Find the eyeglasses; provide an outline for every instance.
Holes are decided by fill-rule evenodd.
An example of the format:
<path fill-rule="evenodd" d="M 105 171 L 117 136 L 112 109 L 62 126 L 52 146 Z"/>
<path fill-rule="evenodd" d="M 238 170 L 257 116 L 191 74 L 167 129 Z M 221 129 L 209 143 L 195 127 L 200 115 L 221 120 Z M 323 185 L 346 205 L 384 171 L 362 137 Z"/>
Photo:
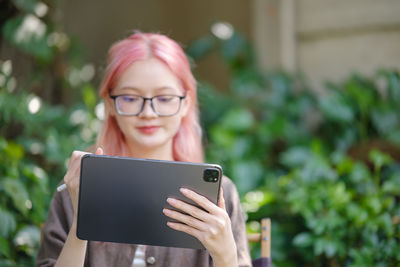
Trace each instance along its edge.
<path fill-rule="evenodd" d="M 155 113 L 159 116 L 172 116 L 178 113 L 180 109 L 182 100 L 187 96 L 169 95 L 159 95 L 148 98 L 138 95 L 127 94 L 125 95 L 109 95 L 114 101 L 117 112 L 121 115 L 126 116 L 138 116 L 143 110 L 146 101 L 149 100 L 152 108 Z"/>

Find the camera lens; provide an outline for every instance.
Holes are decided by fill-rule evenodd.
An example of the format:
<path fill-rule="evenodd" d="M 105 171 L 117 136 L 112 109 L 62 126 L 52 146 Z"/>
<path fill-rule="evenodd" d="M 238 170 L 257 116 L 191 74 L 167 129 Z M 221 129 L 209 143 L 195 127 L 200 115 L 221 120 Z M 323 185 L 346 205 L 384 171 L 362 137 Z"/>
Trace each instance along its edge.
<path fill-rule="evenodd" d="M 215 169 L 206 169 L 205 171 L 204 169 L 203 179 L 207 182 L 214 182 L 214 183 L 218 181 L 219 175 L 219 170 Z"/>

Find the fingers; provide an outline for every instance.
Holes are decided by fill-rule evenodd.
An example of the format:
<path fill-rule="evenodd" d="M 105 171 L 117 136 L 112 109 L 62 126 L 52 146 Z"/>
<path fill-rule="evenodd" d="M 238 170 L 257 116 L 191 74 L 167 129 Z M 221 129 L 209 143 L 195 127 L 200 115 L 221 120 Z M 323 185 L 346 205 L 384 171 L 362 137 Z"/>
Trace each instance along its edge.
<path fill-rule="evenodd" d="M 211 217 L 209 213 L 200 209 L 199 208 L 184 202 L 184 201 L 179 200 L 171 198 L 168 198 L 167 201 L 171 206 L 190 215 L 191 216 L 198 219 L 202 221 L 204 221 L 210 218 Z"/>
<path fill-rule="evenodd" d="M 80 171 L 81 161 L 82 157 L 87 154 L 91 154 L 89 152 L 85 152 L 76 150 L 74 152 L 73 150 L 71 157 L 69 161 L 68 174 L 70 174 L 69 177 L 79 176 Z M 103 149 L 100 147 L 98 147 L 95 152 L 96 155 L 103 155 L 104 153 Z"/>
<path fill-rule="evenodd" d="M 70 159 L 67 173 L 66 177 L 72 176 L 76 176 L 76 174 L 79 174 L 80 168 L 80 162 L 83 155 L 88 154 L 90 153 L 76 150 L 74 151 L 73 151 Z"/>
<path fill-rule="evenodd" d="M 212 214 L 218 214 L 221 212 L 220 207 L 217 206 L 205 197 L 201 195 L 200 195 L 193 191 L 185 188 L 181 188 L 180 190 L 183 195 L 192 200 L 196 203 L 201 207 L 207 211 Z"/>
<path fill-rule="evenodd" d="M 219 201 L 218 206 L 213 203 L 206 198 L 188 189 L 182 189 L 181 192 L 187 197 L 192 200 L 205 210 L 180 200 L 172 198 L 168 198 L 167 201 L 171 206 L 178 210 L 164 209 L 163 213 L 170 218 L 175 220 L 178 222 L 168 222 L 167 225 L 172 229 L 186 233 L 195 237 L 201 242 L 214 258 L 221 258 L 225 257 L 228 251 L 235 250 L 234 245 L 234 240 L 229 216 L 225 209 L 225 203 L 222 190 L 220 190 Z"/>
<path fill-rule="evenodd" d="M 103 149 L 100 147 L 98 147 L 95 152 L 96 155 L 103 155 L 104 153 Z"/>
<path fill-rule="evenodd" d="M 179 223 L 171 222 L 167 222 L 167 225 L 173 229 L 179 231 L 184 232 L 195 237 L 200 240 L 201 240 L 201 232 L 198 230 L 189 226 Z"/>
<path fill-rule="evenodd" d="M 180 212 L 169 209 L 163 209 L 163 213 L 170 218 L 174 219 L 185 224 L 201 231 L 205 231 L 207 229 L 207 225 L 203 222 L 197 218 L 192 216 L 180 213 Z"/>
<path fill-rule="evenodd" d="M 218 205 L 221 209 L 226 210 L 225 205 L 225 201 L 223 195 L 223 189 L 221 186 L 220 190 L 219 197 Z"/>
<path fill-rule="evenodd" d="M 165 215 L 199 231 L 204 239 L 205 236 L 214 236 L 217 234 L 222 232 L 230 221 L 229 216 L 225 209 L 225 203 L 222 195 L 222 191 L 220 192 L 219 203 L 220 206 L 217 206 L 206 198 L 188 189 L 183 189 L 182 191 L 186 196 L 194 201 L 206 210 L 206 211 L 180 200 L 172 198 L 168 198 L 167 201 L 170 205 L 179 211 L 175 211 L 168 209 L 164 209 L 163 211 Z"/>

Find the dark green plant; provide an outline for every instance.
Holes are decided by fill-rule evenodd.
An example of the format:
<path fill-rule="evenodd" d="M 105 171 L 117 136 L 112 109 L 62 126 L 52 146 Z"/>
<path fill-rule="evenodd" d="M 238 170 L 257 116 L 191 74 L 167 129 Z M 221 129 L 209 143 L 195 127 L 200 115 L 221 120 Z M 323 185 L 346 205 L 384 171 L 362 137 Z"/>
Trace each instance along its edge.
<path fill-rule="evenodd" d="M 100 122 L 95 115 L 95 107 L 98 101 L 93 88 L 89 81 L 93 73 L 93 67 L 83 64 L 80 53 L 71 37 L 59 30 L 51 9 L 43 3 L 34 0 L 26 1 L 6 1 L 7 8 L 2 9 L 0 18 L 2 27 L 1 44 L 20 56 L 15 58 L 7 58 L 0 63 L 0 266 L 33 266 L 37 252 L 40 235 L 40 227 L 45 221 L 50 200 L 56 186 L 63 177 L 68 157 L 74 149 L 85 150 L 92 143 L 99 128 Z M 23 69 L 18 65 L 21 60 L 27 64 L 29 71 L 23 75 L 15 76 L 12 68 Z M 72 101 L 77 97 L 84 101 Z"/>
<path fill-rule="evenodd" d="M 211 35 L 196 40 L 188 51 L 191 56 L 199 61 L 211 51 L 220 48 L 221 56 L 232 75 L 232 81 L 228 93 L 224 94 L 213 90 L 211 85 L 200 83 L 199 93 L 202 110 L 208 161 L 221 163 L 226 174 L 234 180 L 243 199 L 243 206 L 248 215 L 248 231 L 259 230 L 258 220 L 263 217 L 272 217 L 272 262 L 278 266 L 399 266 L 400 258 L 398 252 L 400 248 L 399 201 L 400 121 L 399 114 L 400 74 L 394 70 L 380 70 L 373 77 L 366 77 L 359 74 L 352 75 L 342 83 L 327 83 L 323 93 L 317 94 L 312 91 L 303 75 L 278 72 L 262 73 L 256 66 L 251 48 L 237 32 L 229 40 L 221 40 Z M 257 249 L 251 252 L 257 257 Z"/>

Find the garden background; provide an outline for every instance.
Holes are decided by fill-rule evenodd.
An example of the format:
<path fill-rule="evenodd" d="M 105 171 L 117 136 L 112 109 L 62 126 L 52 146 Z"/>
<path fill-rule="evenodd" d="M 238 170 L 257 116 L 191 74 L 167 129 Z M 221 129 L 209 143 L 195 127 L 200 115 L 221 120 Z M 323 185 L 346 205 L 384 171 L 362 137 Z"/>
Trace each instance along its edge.
<path fill-rule="evenodd" d="M 229 3 L 222 1 L 216 7 L 208 1 L 206 12 L 197 15 L 194 26 L 184 25 L 189 33 L 185 38 L 181 33 L 184 29 L 173 30 L 175 24 L 190 19 L 189 14 L 201 9 L 173 0 L 170 8 L 159 1 L 152 4 L 164 7 L 164 12 L 149 13 L 121 21 L 107 17 L 103 20 L 83 21 L 75 18 L 72 13 L 89 14 L 85 6 L 94 6 L 94 2 L 86 1 L 75 9 L 76 2 L 57 1 L 15 0 L 1 2 L 0 101 L 0 266 L 33 266 L 40 236 L 40 225 L 45 221 L 49 202 L 56 186 L 64 175 L 68 158 L 74 149 L 84 150 L 94 142 L 102 117 L 102 104 L 96 93 L 106 55 L 98 47 L 106 48 L 111 44 L 93 39 L 105 30 L 113 41 L 124 37 L 134 28 L 163 32 L 183 43 L 199 82 L 198 91 L 207 161 L 220 164 L 237 185 L 248 220 L 248 232 L 259 231 L 259 220 L 264 217 L 272 218 L 272 261 L 274 266 L 400 266 L 400 113 L 400 46 L 395 41 L 400 39 L 400 22 L 398 16 L 392 20 L 391 14 L 398 14 L 400 5 L 394 1 L 327 1 L 324 6 L 316 1 L 253 1 L 250 6 L 234 1 L 237 7 L 228 12 Z M 352 26 L 341 31 L 330 27 L 333 14 L 344 14 L 344 21 Z M 324 12 L 324 7 L 331 11 L 320 15 L 324 24 L 303 18 L 313 12 Z M 180 21 L 175 15 L 180 13 L 173 6 L 180 5 L 189 11 Z M 90 37 L 67 31 L 67 24 L 74 31 L 76 24 Z M 99 1 L 99 13 L 104 12 L 106 3 Z M 248 11 L 247 17 L 233 17 L 241 11 Z M 362 27 L 354 21 L 370 22 L 369 27 Z M 252 256 L 257 258 L 258 248 L 252 245 Z M 255 16 L 253 22 L 244 22 L 250 13 Z M 340 40 L 351 39 L 347 50 Z M 132 1 L 131 5 L 151 5 Z M 154 19 L 156 24 L 145 24 Z M 349 16 L 344 10 L 352 11 Z"/>

